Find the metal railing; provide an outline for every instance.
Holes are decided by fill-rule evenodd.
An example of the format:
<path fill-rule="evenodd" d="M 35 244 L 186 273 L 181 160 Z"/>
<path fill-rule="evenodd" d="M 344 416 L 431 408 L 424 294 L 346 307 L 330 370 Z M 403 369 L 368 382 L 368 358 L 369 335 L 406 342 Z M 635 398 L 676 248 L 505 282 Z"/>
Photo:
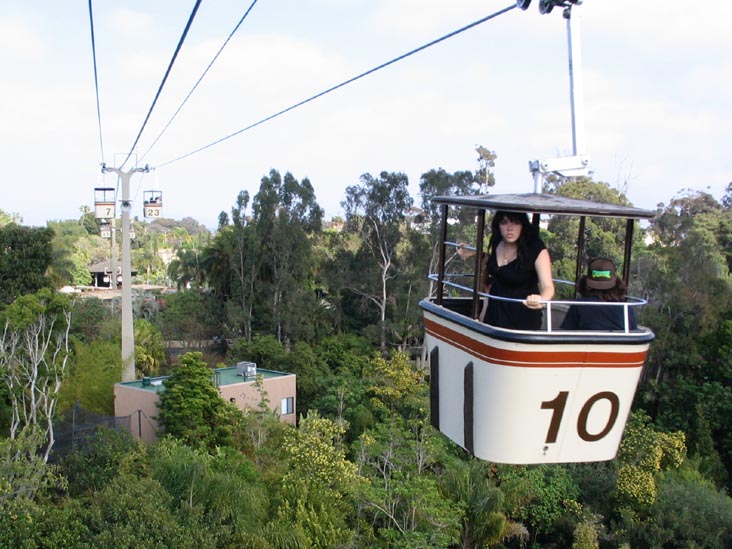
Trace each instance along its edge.
<path fill-rule="evenodd" d="M 624 328 L 622 333 L 626 334 L 631 333 L 630 324 L 630 308 L 646 305 L 647 301 L 641 298 L 631 296 L 627 296 L 626 301 L 620 302 L 569 300 L 543 300 L 538 302 L 545 305 L 546 317 L 546 328 L 541 330 L 550 333 L 558 331 L 552 328 L 552 310 L 556 307 L 587 306 L 591 307 L 602 306 L 618 307 L 623 309 Z M 460 284 L 451 280 L 455 278 L 473 278 L 474 274 L 460 273 L 447 273 L 443 276 L 442 285 L 462 291 L 472 298 L 474 294 L 473 287 Z M 514 303 L 523 304 L 526 300 L 492 295 L 478 290 L 477 295 L 483 298 Z M 572 282 L 559 279 L 554 279 L 555 284 L 562 285 L 575 286 Z M 438 281 L 438 276 L 435 272 L 428 275 L 429 280 Z M 566 333 L 566 329 L 561 332 Z"/>

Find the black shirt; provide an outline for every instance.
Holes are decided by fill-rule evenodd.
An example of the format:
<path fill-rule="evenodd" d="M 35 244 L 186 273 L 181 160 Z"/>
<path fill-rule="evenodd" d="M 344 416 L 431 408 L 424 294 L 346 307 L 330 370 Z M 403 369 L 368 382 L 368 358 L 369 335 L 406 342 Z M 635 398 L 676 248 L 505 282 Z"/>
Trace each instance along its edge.
<path fill-rule="evenodd" d="M 591 306 L 571 305 L 560 327 L 563 330 L 625 330 L 624 315 L 624 308 L 618 304 L 608 305 L 595 305 Z M 629 329 L 637 329 L 637 325 L 633 307 L 628 307 Z M 592 301 L 596 302 L 601 301 L 595 297 L 581 299 L 584 301 Z"/>
<path fill-rule="evenodd" d="M 535 261 L 546 245 L 538 238 L 531 240 L 526 256 L 518 257 L 506 265 L 502 266 L 497 265 L 496 250 L 492 251 L 488 259 L 487 270 L 491 286 L 488 293 L 492 295 L 524 300 L 529 294 L 539 294 L 538 276 L 535 266 Z M 512 329 L 537 330 L 541 328 L 542 318 L 542 311 L 529 309 L 520 303 L 489 299 L 489 304 L 484 321 L 493 326 Z"/>

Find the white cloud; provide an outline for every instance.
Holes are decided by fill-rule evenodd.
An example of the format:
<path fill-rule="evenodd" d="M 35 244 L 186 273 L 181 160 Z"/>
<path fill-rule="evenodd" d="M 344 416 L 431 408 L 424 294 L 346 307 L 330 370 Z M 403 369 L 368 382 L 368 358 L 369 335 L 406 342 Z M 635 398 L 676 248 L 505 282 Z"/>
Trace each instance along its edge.
<path fill-rule="evenodd" d="M 154 32 L 154 19 L 151 13 L 124 8 L 115 8 L 108 16 L 105 21 L 107 27 L 111 30 L 119 32 L 125 35 L 141 35 L 147 32 Z"/>
<path fill-rule="evenodd" d="M 32 60 L 39 59 L 47 50 L 41 35 L 32 26 L 31 22 L 18 18 L 6 18 L 0 17 L 0 59 L 4 64 L 9 63 L 16 63 L 20 64 Z M 3 70 L 5 71 L 10 68 L 6 65 Z"/>
<path fill-rule="evenodd" d="M 582 13 L 583 20 L 592 28 L 592 35 L 612 41 L 616 44 L 634 49 L 639 53 L 650 50 L 667 52 L 712 50 L 717 49 L 721 52 L 732 47 L 732 35 L 729 31 L 729 22 L 732 17 L 732 3 L 725 0 L 707 0 L 701 3 L 673 2 L 666 0 L 646 0 L 639 2 L 628 0 L 585 3 Z"/>

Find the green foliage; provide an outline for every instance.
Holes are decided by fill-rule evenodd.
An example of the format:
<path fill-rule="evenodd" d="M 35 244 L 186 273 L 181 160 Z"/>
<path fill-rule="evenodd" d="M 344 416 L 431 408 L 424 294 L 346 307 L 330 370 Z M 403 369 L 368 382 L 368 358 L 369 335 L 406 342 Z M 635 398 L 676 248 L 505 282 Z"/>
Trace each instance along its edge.
<path fill-rule="evenodd" d="M 266 335 L 264 336 L 254 336 L 251 342 L 247 341 L 243 338 L 238 339 L 229 349 L 228 354 L 228 358 L 233 361 L 246 361 L 255 362 L 258 367 L 275 370 L 282 370 L 286 354 L 283 345 L 273 335 Z"/>
<path fill-rule="evenodd" d="M 38 321 L 42 317 L 47 318 L 49 322 L 56 320 L 72 310 L 68 297 L 58 294 L 47 288 L 43 288 L 34 293 L 20 296 L 0 312 L 0 322 L 3 326 L 7 323 L 9 328 L 16 330 L 24 330 Z M 56 334 L 60 330 L 65 331 L 66 327 L 61 323 L 57 323 L 54 329 Z"/>
<path fill-rule="evenodd" d="M 187 528 L 184 522 L 172 511 L 174 504 L 172 498 L 158 482 L 151 478 L 123 475 L 114 478 L 99 492 L 89 499 L 85 519 L 89 528 L 94 534 L 91 543 L 93 547 L 122 548 L 138 547 L 143 548 L 173 547 L 195 549 L 204 546 L 213 546 L 213 540 L 205 536 L 206 531 L 201 528 Z"/>
<path fill-rule="evenodd" d="M 0 227 L 0 304 L 7 304 L 13 302 L 17 297 L 50 287 L 51 283 L 46 274 L 52 262 L 52 250 L 51 243 L 54 232 L 48 228 L 36 228 L 20 226 L 15 223 L 11 223 Z"/>
<path fill-rule="evenodd" d="M 165 363 L 165 346 L 162 334 L 153 324 L 143 319 L 135 319 L 134 324 L 135 362 L 135 367 L 138 377 L 158 375 L 162 365 Z"/>
<path fill-rule="evenodd" d="M 52 277 L 56 287 L 72 284 L 87 285 L 91 284 L 91 277 L 88 267 L 92 262 L 92 253 L 89 245 L 80 245 L 81 242 L 88 241 L 89 234 L 83 224 L 75 220 L 49 221 L 48 226 L 54 233 L 52 244 L 53 254 Z"/>
<path fill-rule="evenodd" d="M 397 413 L 406 418 L 425 418 L 427 407 L 427 385 L 424 380 L 424 373 L 418 369 L 415 364 L 406 353 L 395 353 L 390 360 L 379 357 L 372 358 L 369 367 L 369 377 L 371 381 L 369 392 L 372 396 L 371 403 L 376 413 L 382 417 L 393 413 Z"/>
<path fill-rule="evenodd" d="M 308 344 L 304 342 L 298 342 L 293 347 L 291 351 L 281 360 L 282 370 L 296 374 L 297 378 L 297 406 L 301 412 L 306 413 L 313 408 L 313 402 L 326 391 L 333 381 L 330 370 L 327 366 L 317 355 L 315 350 Z"/>
<path fill-rule="evenodd" d="M 185 291 L 166 295 L 167 308 L 154 316 L 154 323 L 161 331 L 165 340 L 183 341 L 191 344 L 200 340 L 207 340 L 216 335 L 221 335 L 220 320 L 222 316 L 221 304 L 212 294 L 195 291 Z"/>
<path fill-rule="evenodd" d="M 680 429 L 687 434 L 689 453 L 700 461 L 700 465 L 721 487 L 729 478 L 729 473 L 732 469 L 732 435 L 728 428 L 728 419 L 732 411 L 732 347 L 729 342 L 732 337 L 732 321 L 725 319 L 719 322 L 714 330 L 707 337 L 698 337 L 699 364 L 697 368 L 687 367 L 685 372 L 659 385 L 657 401 L 656 423 L 665 430 Z"/>
<path fill-rule="evenodd" d="M 166 436 L 151 449 L 150 466 L 152 475 L 166 490 L 180 507 L 195 511 L 211 529 L 226 531 L 233 535 L 258 529 L 264 520 L 267 502 L 261 486 L 254 482 L 254 474 L 251 462 L 236 452 L 218 450 L 212 455 L 204 451 L 191 448 Z"/>
<path fill-rule="evenodd" d="M 677 197 L 666 206 L 660 205 L 659 214 L 648 229 L 656 241 L 651 249 L 652 257 L 644 261 L 643 292 L 653 297 L 655 306 L 645 308 L 644 320 L 653 327 L 658 341 L 652 346 L 647 375 L 660 383 L 668 381 L 671 392 L 676 379 L 680 375 L 696 377 L 705 374 L 704 356 L 707 350 L 704 345 L 705 339 L 718 329 L 720 318 L 728 318 L 732 303 L 732 287 L 729 280 L 731 211 L 724 209 L 708 194 L 688 192 Z M 651 394 L 654 399 L 663 396 L 662 392 Z"/>
<path fill-rule="evenodd" d="M 31 499 L 38 494 L 50 490 L 62 488 L 66 485 L 64 479 L 58 475 L 56 467 L 47 463 L 42 448 L 47 445 L 45 430 L 32 425 L 19 431 L 14 438 L 0 438 L 0 507 L 7 502 L 16 499 Z"/>
<path fill-rule="evenodd" d="M 624 437 L 617 456 L 619 466 L 615 496 L 619 509 L 626 509 L 641 516 L 645 514 L 656 500 L 657 492 L 656 478 L 658 472 L 676 469 L 681 466 L 686 456 L 685 436 L 683 432 L 669 433 L 659 431 L 651 425 L 648 417 L 640 411 L 632 414 L 626 426 Z"/>
<path fill-rule="evenodd" d="M 566 468 L 580 490 L 577 501 L 582 503 L 583 509 L 603 517 L 611 517 L 615 511 L 613 499 L 608 496 L 614 492 L 617 482 L 617 460 L 603 462 L 566 464 Z"/>
<path fill-rule="evenodd" d="M 16 499 L 0 504 L 0 547 L 22 549 L 31 549 L 46 548 L 50 549 L 63 548 L 89 547 L 88 543 L 92 535 L 84 521 L 84 511 L 78 501 L 73 501 L 49 504 L 39 503 L 25 499 Z"/>
<path fill-rule="evenodd" d="M 131 253 L 131 259 L 132 269 L 138 272 L 138 278 L 142 278 L 146 284 L 167 284 L 167 275 L 164 263 L 159 252 L 163 249 L 163 239 L 160 233 L 150 229 L 151 225 L 144 223 L 132 223 L 135 230 L 135 239 L 132 246 Z"/>
<path fill-rule="evenodd" d="M 388 422 L 378 424 L 360 437 L 354 450 L 360 474 L 368 479 L 369 483 L 364 483 L 358 497 L 358 514 L 371 525 L 371 530 L 361 533 L 359 537 L 367 540 L 373 538 L 372 546 L 391 547 L 449 547 L 459 539 L 463 514 L 462 505 L 445 498 L 440 491 L 437 478 L 431 473 L 446 456 L 442 438 L 436 436 L 430 428 L 419 422 L 414 422 L 408 425 L 394 415 Z"/>
<path fill-rule="evenodd" d="M 598 531 L 600 526 L 599 521 L 599 517 L 590 517 L 592 518 L 587 518 L 578 523 L 573 532 L 573 538 L 572 549 L 600 549 Z"/>
<path fill-rule="evenodd" d="M 299 429 L 288 432 L 283 443 L 288 466 L 283 479 L 283 495 L 286 504 L 278 509 L 278 518 L 293 523 L 305 532 L 313 547 L 334 547 L 348 543 L 353 535 L 347 524 L 347 517 L 351 509 L 351 498 L 363 481 L 357 473 L 355 465 L 346 459 L 345 449 L 340 442 L 346 428 L 331 420 L 319 417 L 317 413 L 311 413 L 300 421 Z"/>
<path fill-rule="evenodd" d="M 698 547 L 723 549 L 732 545 L 732 499 L 726 494 L 715 489 L 712 484 L 693 472 L 674 471 L 663 474 L 659 480 L 656 501 L 646 516 L 640 517 L 628 512 L 624 513 L 621 528 L 624 538 L 634 547 Z"/>
<path fill-rule="evenodd" d="M 68 374 L 62 386 L 59 405 L 61 410 L 69 409 L 77 400 L 86 409 L 100 414 L 114 415 L 113 385 L 121 380 L 120 328 L 118 319 L 110 319 L 99 306 L 98 300 L 90 300 L 94 305 L 80 308 L 84 312 L 88 312 L 91 325 L 86 326 L 82 331 L 82 339 L 73 342 L 74 352 Z M 165 361 L 165 348 L 161 333 L 150 323 L 142 319 L 136 319 L 134 323 L 135 341 L 135 360 L 136 370 L 139 377 L 157 375 Z M 92 322 L 100 316 L 99 323 Z M 77 331 L 81 329 L 77 323 Z"/>
<path fill-rule="evenodd" d="M 74 497 L 81 495 L 90 494 L 100 491 L 118 474 L 121 463 L 131 454 L 139 449 L 128 433 L 99 426 L 93 433 L 89 433 L 79 444 L 75 445 L 69 453 L 62 457 L 60 464 L 60 472 L 68 481 L 68 490 L 70 495 Z"/>
<path fill-rule="evenodd" d="M 323 211 L 317 203 L 312 185 L 306 177 L 300 183 L 288 172 L 282 178 L 277 170 L 271 170 L 268 177 L 262 177 L 259 191 L 254 198 L 252 206 L 255 240 L 257 244 L 256 288 L 255 308 L 260 312 L 252 317 L 256 324 L 253 330 L 276 334 L 280 341 L 285 342 L 294 339 L 312 340 L 316 334 L 311 330 L 319 323 L 311 321 L 313 312 L 318 311 L 317 298 L 310 283 L 311 270 L 313 266 L 312 249 L 312 237 L 321 231 Z"/>
<path fill-rule="evenodd" d="M 507 515 L 526 524 L 535 535 L 546 535 L 553 533 L 553 537 L 557 542 L 557 527 L 559 522 L 567 517 L 578 518 L 581 512 L 581 505 L 577 500 L 580 490 L 565 466 L 558 465 L 515 466 L 498 466 L 496 475 L 505 496 L 505 511 Z"/>
<path fill-rule="evenodd" d="M 359 235 L 362 243 L 358 252 L 352 256 L 356 265 L 351 266 L 353 280 L 348 286 L 368 303 L 375 306 L 379 312 L 380 345 L 383 350 L 386 346 L 386 325 L 388 301 L 392 293 L 389 283 L 395 276 L 398 253 L 397 249 L 402 237 L 402 228 L 407 210 L 412 206 L 413 200 L 408 193 L 408 179 L 405 174 L 382 172 L 378 179 L 367 173 L 362 175 L 358 185 L 349 186 L 346 190 L 346 199 L 342 204 L 346 214 L 346 226 L 349 231 Z"/>
<path fill-rule="evenodd" d="M 361 377 L 358 373 L 343 371 L 342 373 L 321 379 L 318 385 L 323 385 L 319 390 L 318 398 L 315 399 L 310 408 L 300 408 L 304 409 L 315 409 L 325 416 L 334 418 L 338 421 L 344 421 L 348 428 L 346 439 L 351 442 L 355 440 L 368 429 L 375 425 L 376 419 L 368 400 L 368 391 L 370 384 L 369 380 Z M 298 396 L 298 408 L 301 404 Z"/>
<path fill-rule="evenodd" d="M 732 464 L 732 460 L 729 452 L 732 447 L 732 437 L 727 426 L 729 415 L 732 411 L 732 391 L 728 383 L 708 380 L 695 380 L 687 376 L 680 375 L 674 380 L 673 384 L 666 382 L 659 386 L 658 408 L 656 423 L 659 429 L 684 431 L 688 437 L 689 454 L 700 462 L 700 467 L 707 472 L 709 478 L 715 479 L 721 487 L 729 478 L 729 468 Z M 714 371 L 713 363 L 706 363 L 710 374 Z"/>
<path fill-rule="evenodd" d="M 213 383 L 213 373 L 202 359 L 201 353 L 188 353 L 182 357 L 181 364 L 173 369 L 169 377 L 163 381 L 165 390 L 160 393 L 159 408 L 159 420 L 166 433 L 193 447 L 212 450 L 216 447 L 231 444 L 234 424 L 240 413 L 235 407 L 222 399 Z"/>
<path fill-rule="evenodd" d="M 0 228 L 12 223 L 20 225 L 23 221 L 21 216 L 17 213 L 8 213 L 1 209 L 0 210 Z"/>
<path fill-rule="evenodd" d="M 279 479 L 286 464 L 283 459 L 283 447 L 285 435 L 292 429 L 290 425 L 280 422 L 276 414 L 269 411 L 265 412 L 248 409 L 238 423 L 234 433 L 235 441 L 235 447 L 254 462 L 260 470 L 265 478 Z"/>
<path fill-rule="evenodd" d="M 436 170 L 431 170 L 421 175 L 419 187 L 422 201 L 421 206 L 428 214 L 431 221 L 432 242 L 436 241 L 436 235 L 440 222 L 440 205 L 433 203 L 432 198 L 439 196 L 467 196 L 480 194 L 480 186 L 472 172 L 468 171 L 460 171 L 450 174 L 441 168 Z M 475 211 L 470 208 L 456 208 L 448 213 L 450 217 L 459 221 L 454 225 L 462 232 L 455 234 L 455 241 L 473 240 L 475 236 Z"/>
<path fill-rule="evenodd" d="M 89 342 L 93 341 L 100 336 L 102 326 L 106 320 L 110 318 L 111 314 L 109 306 L 104 304 L 100 299 L 94 298 L 74 299 L 72 311 L 72 322 L 70 335 L 83 342 Z"/>
<path fill-rule="evenodd" d="M 114 384 L 121 381 L 122 375 L 122 366 L 120 348 L 118 342 L 105 341 L 100 339 L 86 344 L 77 341 L 73 343 L 74 354 L 67 375 L 62 384 L 59 399 L 59 410 L 64 411 L 69 409 L 78 401 L 86 410 L 105 415 L 114 415 L 114 397 L 113 390 Z"/>
<path fill-rule="evenodd" d="M 439 479 L 440 485 L 445 497 L 458 502 L 463 510 L 460 537 L 461 547 L 483 547 L 497 544 L 507 536 L 508 530 L 507 518 L 502 511 L 503 501 L 503 493 L 489 478 L 490 474 L 489 467 L 485 462 L 473 461 L 466 463 L 455 460 Z"/>
<path fill-rule="evenodd" d="M 301 420 L 298 430 L 289 431 L 285 439 L 284 449 L 288 459 L 288 469 L 284 478 L 286 490 L 296 497 L 302 489 L 316 489 L 321 492 L 327 491 L 336 500 L 353 493 L 359 480 L 356 473 L 356 466 L 345 458 L 345 450 L 340 442 L 345 430 L 344 426 L 326 418 L 322 418 L 316 413 L 312 413 Z"/>

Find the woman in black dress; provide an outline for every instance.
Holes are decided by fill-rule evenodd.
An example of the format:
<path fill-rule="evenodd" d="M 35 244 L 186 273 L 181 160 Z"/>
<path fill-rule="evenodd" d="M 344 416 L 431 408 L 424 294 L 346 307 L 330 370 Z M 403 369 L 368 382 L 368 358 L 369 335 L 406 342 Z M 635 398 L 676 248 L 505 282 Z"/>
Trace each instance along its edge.
<path fill-rule="evenodd" d="M 485 276 L 484 289 L 490 295 L 524 300 L 523 303 L 512 302 L 489 298 L 485 300 L 481 318 L 484 322 L 493 326 L 512 329 L 537 330 L 541 328 L 543 303 L 552 299 L 554 291 L 549 253 L 538 234 L 538 230 L 531 225 L 526 213 L 497 211 L 492 219 L 489 252 L 484 269 Z"/>

